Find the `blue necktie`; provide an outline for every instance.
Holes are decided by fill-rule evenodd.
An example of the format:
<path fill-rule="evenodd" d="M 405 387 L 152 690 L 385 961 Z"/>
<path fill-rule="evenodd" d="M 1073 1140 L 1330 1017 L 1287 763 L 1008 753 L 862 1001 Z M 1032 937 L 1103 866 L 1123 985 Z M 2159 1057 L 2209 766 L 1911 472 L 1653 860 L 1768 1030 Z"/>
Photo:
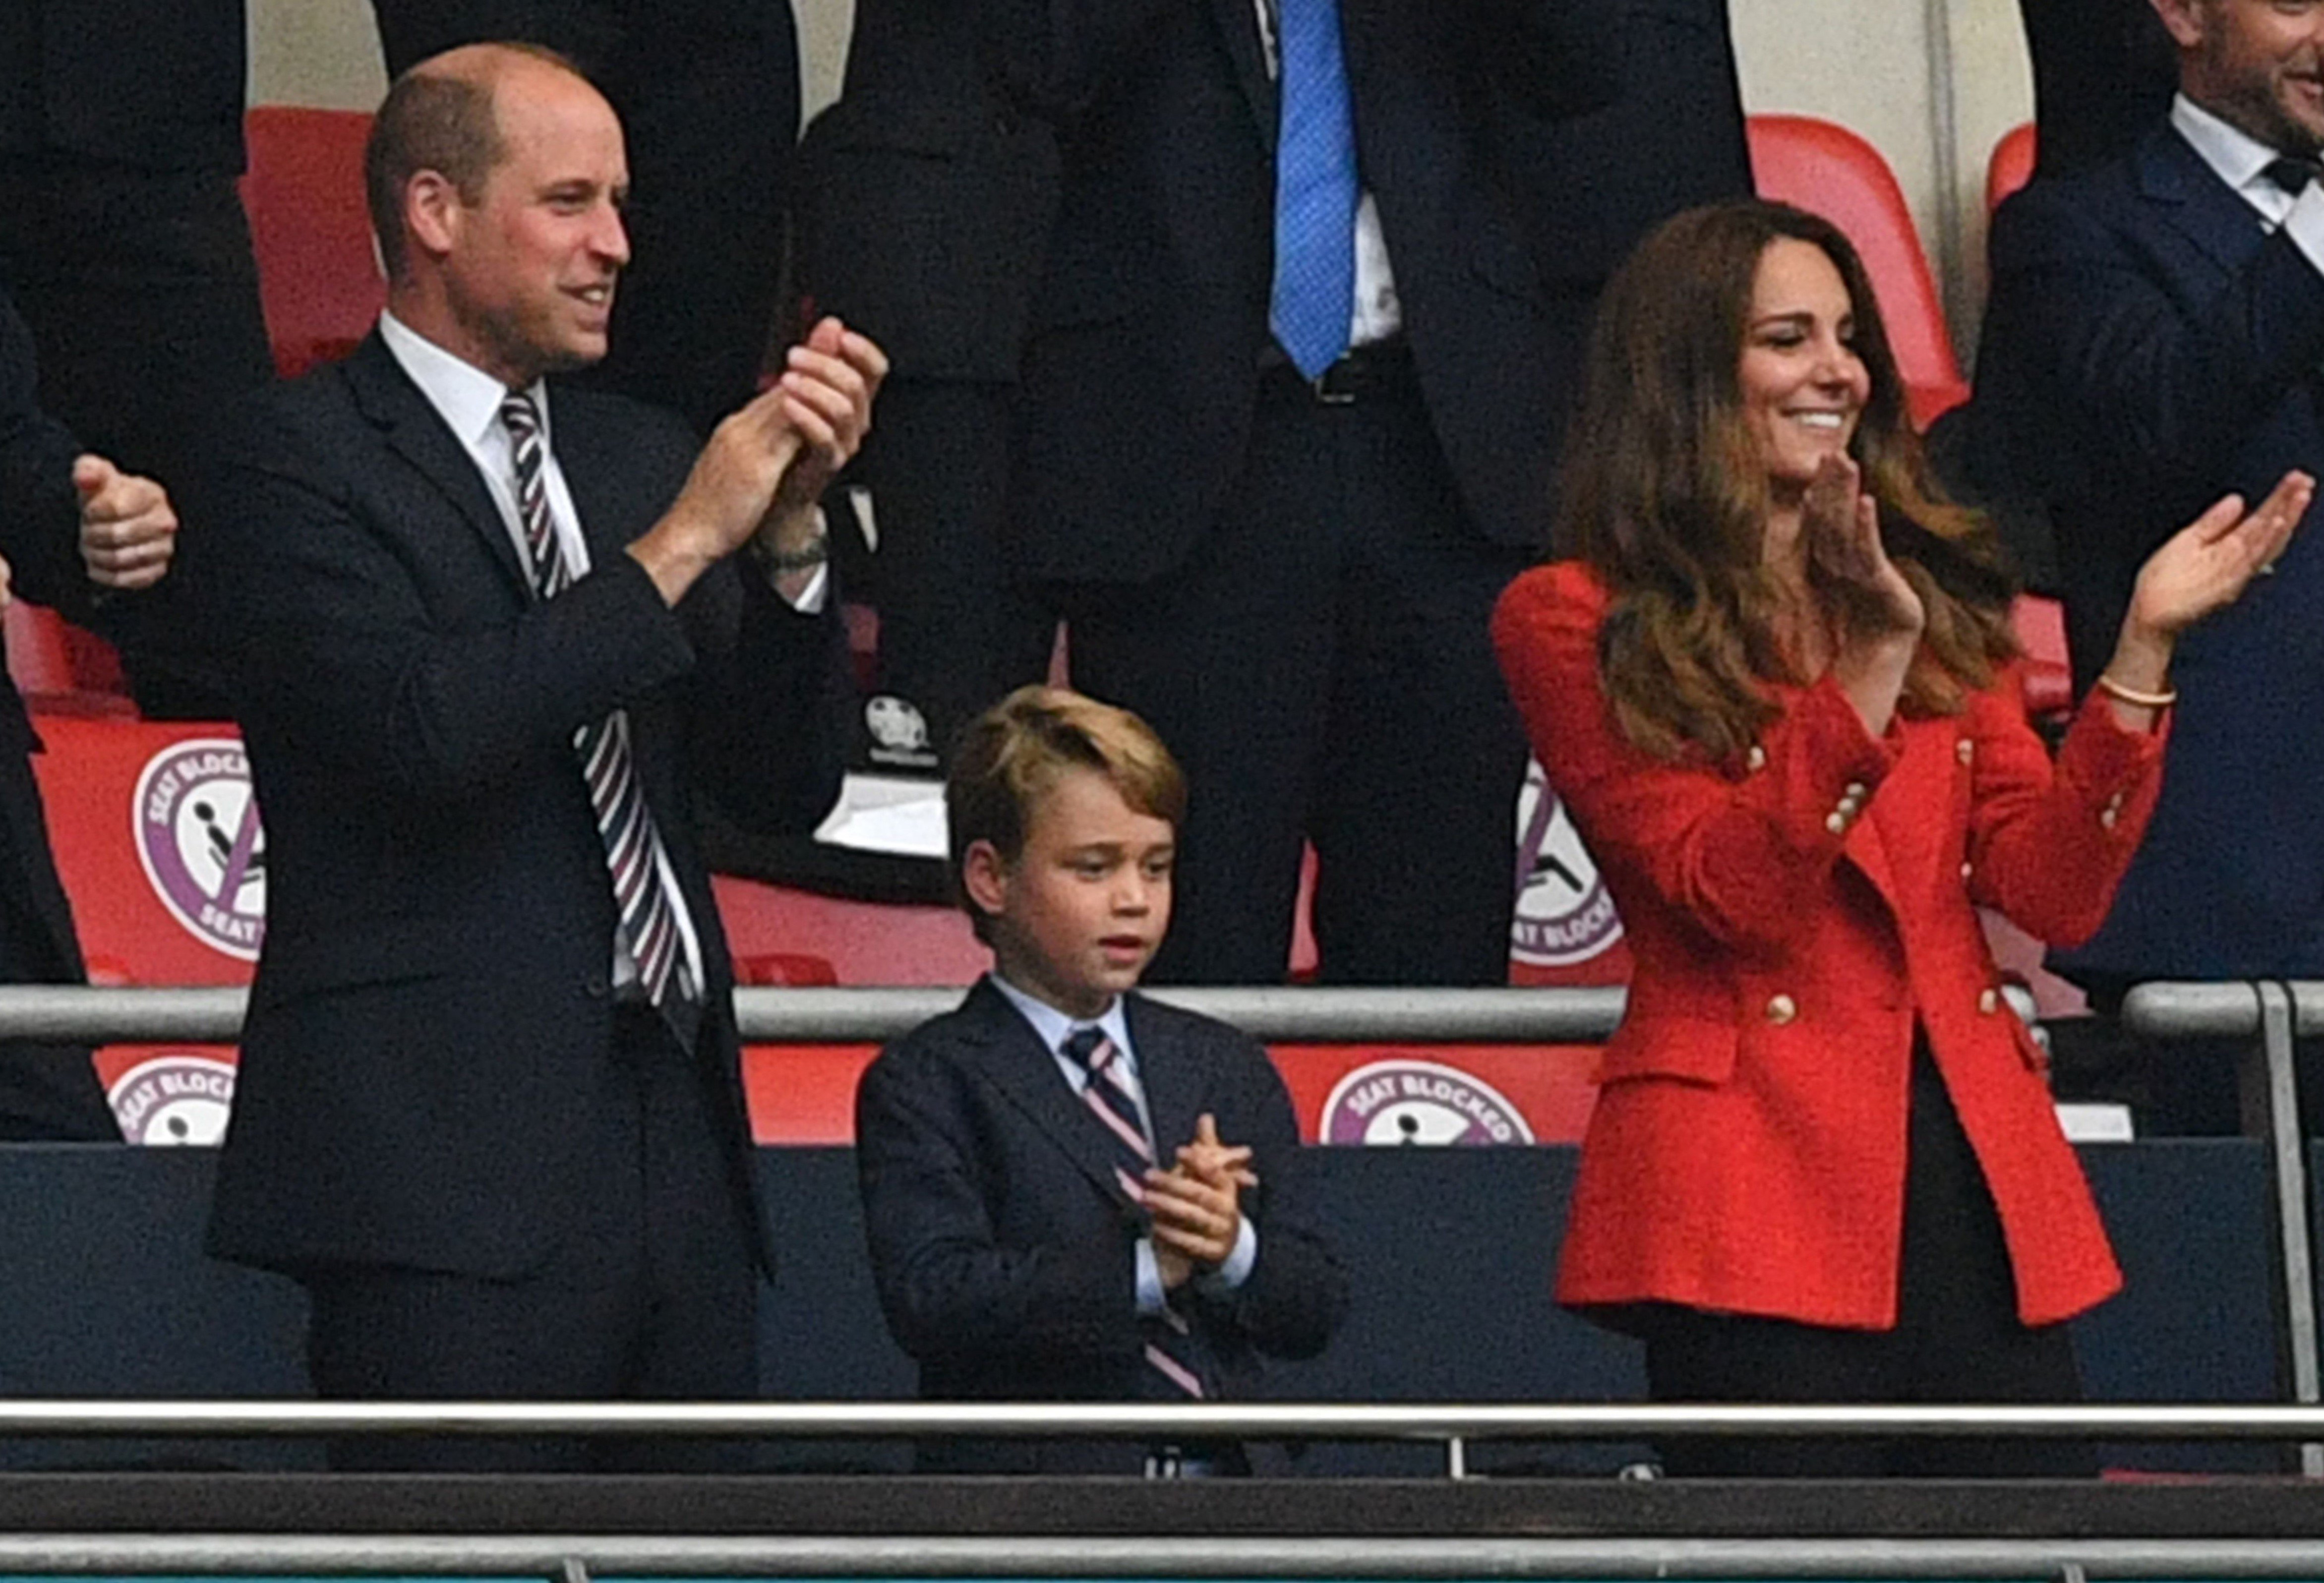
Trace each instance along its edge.
<path fill-rule="evenodd" d="M 1354 290 L 1354 225 L 1360 191 L 1351 106 L 1342 52 L 1337 0 L 1280 0 L 1280 121 L 1277 161 L 1276 258 L 1269 327 L 1296 366 L 1310 380 L 1318 376 L 1347 349 Z"/>

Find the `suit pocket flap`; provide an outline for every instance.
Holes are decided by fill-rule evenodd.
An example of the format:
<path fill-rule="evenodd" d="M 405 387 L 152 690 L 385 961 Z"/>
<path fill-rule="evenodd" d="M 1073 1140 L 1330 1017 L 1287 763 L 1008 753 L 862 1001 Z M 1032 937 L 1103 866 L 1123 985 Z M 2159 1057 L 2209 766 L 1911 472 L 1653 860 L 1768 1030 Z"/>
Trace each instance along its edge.
<path fill-rule="evenodd" d="M 1711 1086 L 1723 1084 L 1731 1076 L 1736 1060 L 1738 1035 L 1733 1024 L 1709 1020 L 1657 1020 L 1635 1029 L 1626 1023 L 1605 1049 L 1600 1064 L 1600 1082 L 1607 1084 L 1643 1078 L 1669 1078 Z"/>

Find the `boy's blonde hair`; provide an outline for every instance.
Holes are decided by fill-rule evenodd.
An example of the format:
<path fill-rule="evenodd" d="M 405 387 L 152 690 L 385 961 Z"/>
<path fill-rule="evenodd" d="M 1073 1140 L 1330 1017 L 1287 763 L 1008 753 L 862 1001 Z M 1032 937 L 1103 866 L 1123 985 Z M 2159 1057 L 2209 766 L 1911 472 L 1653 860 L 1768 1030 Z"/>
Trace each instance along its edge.
<path fill-rule="evenodd" d="M 1133 811 L 1178 825 L 1184 821 L 1187 791 L 1182 769 L 1155 732 L 1135 714 L 1066 689 L 1030 685 L 1014 692 L 979 716 L 962 732 L 946 782 L 950 872 L 955 897 L 970 915 L 980 940 L 987 938 L 988 916 L 968 898 L 960 874 L 969 847 L 982 840 L 1011 864 L 1022 854 L 1035 804 L 1069 770 L 1086 768 L 1102 774 Z"/>

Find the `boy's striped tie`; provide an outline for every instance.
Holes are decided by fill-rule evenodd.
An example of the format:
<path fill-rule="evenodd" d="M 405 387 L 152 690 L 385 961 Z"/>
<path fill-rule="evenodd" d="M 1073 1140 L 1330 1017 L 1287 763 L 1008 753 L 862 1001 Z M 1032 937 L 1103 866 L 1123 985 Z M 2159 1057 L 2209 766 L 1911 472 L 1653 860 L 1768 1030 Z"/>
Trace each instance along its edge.
<path fill-rule="evenodd" d="M 1144 1203 L 1143 1173 L 1156 1162 L 1139 1111 L 1137 1083 L 1120 1059 L 1120 1050 L 1101 1029 L 1093 1026 L 1075 1029 L 1062 1045 L 1062 1053 L 1089 1073 L 1082 1093 L 1083 1101 L 1115 1144 L 1117 1182 L 1132 1202 Z M 1197 1343 L 1184 1318 L 1172 1308 L 1141 1322 L 1144 1357 L 1153 1394 L 1165 1399 L 1207 1397 Z"/>

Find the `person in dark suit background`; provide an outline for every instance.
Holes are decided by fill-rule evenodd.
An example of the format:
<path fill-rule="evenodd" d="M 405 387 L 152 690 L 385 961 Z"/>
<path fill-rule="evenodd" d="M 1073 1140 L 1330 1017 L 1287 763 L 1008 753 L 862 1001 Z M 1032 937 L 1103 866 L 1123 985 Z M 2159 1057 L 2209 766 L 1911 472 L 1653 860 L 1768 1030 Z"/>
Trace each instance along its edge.
<path fill-rule="evenodd" d="M 83 624 L 106 627 L 114 603 L 161 580 L 172 559 L 177 525 L 173 507 L 161 487 L 83 450 L 70 431 L 39 409 L 33 337 L 0 287 L 0 608 L 14 594 L 53 608 Z M 69 903 L 52 861 L 41 796 L 29 758 L 42 744 L 14 686 L 0 688 L 0 983 L 84 983 L 87 977 Z M 0 1042 L 0 1139 L 118 1140 L 120 1135 L 83 1047 Z"/>
<path fill-rule="evenodd" d="M 1753 178 L 1727 0 L 1631 0 L 1624 39 L 1624 94 L 1614 105 L 1554 122 L 1514 107 L 1503 117 L 1517 215 L 1530 239 L 1544 290 L 1551 389 L 1558 394 L 1549 441 L 1554 456 L 1577 390 L 1589 326 L 1605 282 L 1641 239 L 1669 216 L 1696 205 L 1752 194 Z"/>
<path fill-rule="evenodd" d="M 879 651 L 864 757 L 874 772 L 933 773 L 966 722 L 1011 687 L 1046 675 L 1056 615 L 1004 575 L 999 542 L 1009 498 L 1009 431 L 1018 366 L 1057 202 L 1057 150 L 1048 124 L 1018 110 L 997 82 L 971 0 L 862 0 L 855 9 L 842 97 L 810 124 L 798 156 L 795 217 L 797 287 L 816 310 L 834 312 L 874 337 L 892 360 L 877 428 L 848 476 L 862 557 L 849 557 L 849 593 L 879 611 Z"/>
<path fill-rule="evenodd" d="M 2069 180 L 2035 182 L 1998 211 L 1990 242 L 1993 282 L 1978 403 L 2015 446 L 2012 465 L 2038 487 L 2056 525 L 2076 682 L 2092 681 L 2142 559 L 2172 528 L 2224 491 L 2256 499 L 2286 470 L 2324 471 L 2324 431 L 2313 373 L 2324 357 L 2324 196 L 2311 178 L 2324 128 L 2310 83 L 2324 50 L 2324 7 L 2235 0 L 2153 0 L 2178 48 L 2180 94 L 2128 152 Z M 2312 978 L 2324 971 L 2324 807 L 2310 792 L 2324 750 L 2324 640 L 2311 612 L 2324 592 L 2324 547 L 2311 529 L 2296 538 L 2269 576 L 2183 645 L 2172 679 L 2181 697 L 2169 775 L 2149 833 L 2103 930 L 2059 962 L 2106 1009 L 2139 979 Z M 2166 1122 L 2200 1130 L 2233 1130 L 2236 1116 L 2227 1063 L 2168 1051 L 2154 1064 Z"/>
<path fill-rule="evenodd" d="M 2038 133 L 2035 172 L 2040 177 L 2063 176 L 2083 171 L 2125 154 L 2168 107 L 2176 82 L 2176 50 L 2147 0 L 2018 0 L 2033 68 Z"/>
<path fill-rule="evenodd" d="M 1003 538 L 1014 572 L 1064 611 L 1076 686 L 1133 708 L 1174 746 L 1196 788 L 1183 835 L 1179 930 L 1154 967 L 1163 981 L 1276 981 L 1286 972 L 1304 835 L 1321 860 L 1314 911 L 1322 978 L 1341 982 L 1493 982 L 1507 976 L 1514 807 L 1525 749 L 1484 639 L 1490 602 L 1545 536 L 1551 389 L 1539 274 L 1514 211 L 1493 117 L 1508 106 L 1553 116 L 1609 102 L 1619 89 L 1619 9 L 1593 0 L 1481 0 L 1425 8 L 1378 0 L 1131 4 L 1100 11 L 982 0 L 982 39 L 1015 102 L 1056 129 L 1063 170 L 1059 208 L 1020 370 L 1012 500 Z"/>
<path fill-rule="evenodd" d="M 179 488 L 199 455 L 209 418 L 273 376 L 248 227 L 235 183 L 245 163 L 242 123 L 247 57 L 243 0 L 14 0 L 0 10 L 0 275 L 31 328 L 40 364 L 40 404 L 87 445 L 127 469 Z M 198 652 L 161 651 L 174 633 L 168 586 L 114 620 L 106 634 L 121 643 L 131 686 L 147 713 L 201 717 L 220 713 Z"/>
<path fill-rule="evenodd" d="M 996 964 L 958 1009 L 919 1026 L 874 1061 L 857 1091 L 857 1155 L 875 1281 L 892 1334 L 919 1365 L 921 1394 L 930 1399 L 1184 1401 L 1251 1394 L 1265 1355 L 1309 1358 L 1324 1347 L 1347 1305 L 1345 1280 L 1314 1217 L 1287 1095 L 1265 1051 L 1231 1027 L 1137 996 L 1134 986 L 1171 924 L 1176 824 L 1186 805 L 1186 783 L 1167 750 L 1137 717 L 1069 692 L 1028 686 L 982 714 L 963 737 L 946 784 L 954 883 Z M 1019 1442 L 935 1443 L 920 1452 L 926 1472 L 1247 1472 L 1242 1447 Z"/>
<path fill-rule="evenodd" d="M 612 352 L 584 382 L 679 411 L 702 433 L 752 395 L 773 332 L 781 272 L 788 161 L 798 137 L 800 106 L 795 27 L 789 0 L 372 0 L 390 76 L 456 45 L 495 40 L 539 42 L 571 57 L 613 103 L 628 133 L 634 199 L 624 216 L 634 253 L 616 311 Z"/>
<path fill-rule="evenodd" d="M 614 112 L 567 63 L 531 46 L 477 46 L 436 59 L 397 79 L 376 120 L 366 174 L 391 290 L 379 329 L 349 360 L 274 391 L 242 416 L 210 487 L 218 527 L 198 564 L 205 604 L 228 640 L 237 708 L 269 829 L 270 912 L 209 1229 L 213 1253 L 295 1275 L 312 1298 L 309 1358 L 318 1394 L 332 1397 L 717 1399 L 754 1394 L 759 1234 L 725 944 L 688 814 L 688 785 L 714 787 L 740 822 L 807 828 L 837 790 L 841 645 L 826 598 L 815 499 L 862 437 L 882 360 L 872 344 L 827 319 L 790 356 L 781 383 L 723 422 L 700 453 L 678 417 L 549 379 L 601 358 L 627 244 L 618 212 L 629 183 Z M 506 1443 L 340 1444 L 341 1465 L 578 1467 L 579 1447 Z"/>

